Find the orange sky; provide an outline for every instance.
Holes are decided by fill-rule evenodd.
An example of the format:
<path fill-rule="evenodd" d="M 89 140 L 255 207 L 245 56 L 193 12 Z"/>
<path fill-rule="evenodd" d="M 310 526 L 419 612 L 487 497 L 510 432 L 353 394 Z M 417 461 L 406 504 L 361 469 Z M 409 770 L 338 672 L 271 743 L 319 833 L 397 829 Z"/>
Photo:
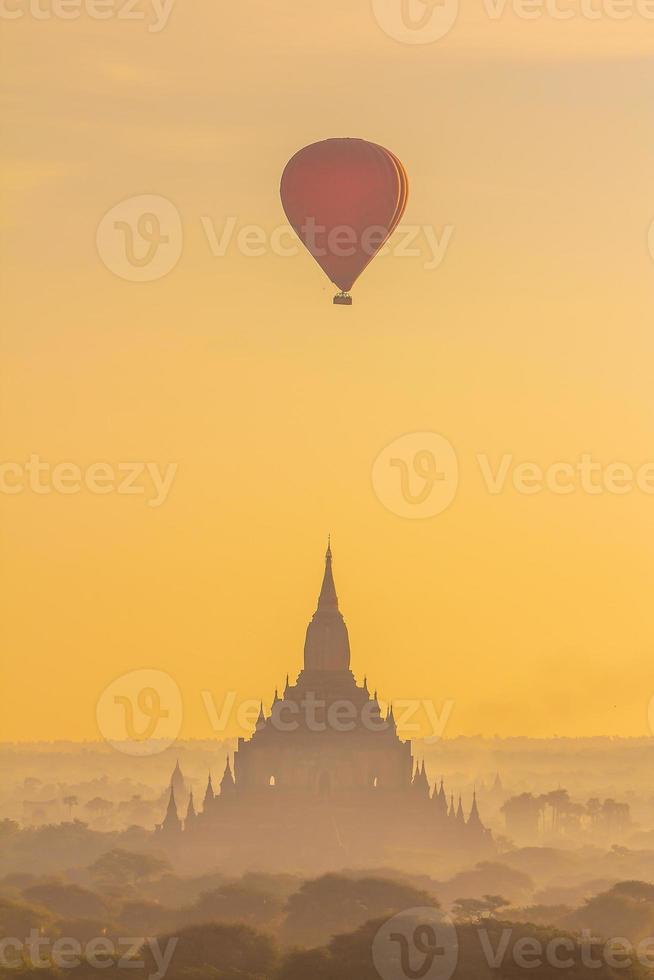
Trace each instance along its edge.
<path fill-rule="evenodd" d="M 2 460 L 20 466 L 33 454 L 50 463 L 177 465 L 172 487 L 159 507 L 147 506 L 152 492 L 1 493 L 4 704 L 0 738 L 97 738 L 96 705 L 109 682 L 144 666 L 169 673 L 182 694 L 185 736 L 212 735 L 201 692 L 270 700 L 274 686 L 300 667 L 304 632 L 318 593 L 327 533 L 332 532 L 336 582 L 350 631 L 354 670 L 389 697 L 454 702 L 446 734 L 646 734 L 651 683 L 654 496 L 646 493 L 519 493 L 510 481 L 500 494 L 489 494 L 476 456 L 549 466 L 582 457 L 637 467 L 654 459 L 652 394 L 654 268 L 647 233 L 654 216 L 651 27 L 638 13 L 626 20 L 489 18 L 478 5 L 463 7 L 451 33 L 432 44 L 402 44 L 383 31 L 367 2 L 213 4 L 178 1 L 160 32 L 143 20 L 0 19 L 3 47 L 2 399 Z M 307 254 L 250 256 L 231 243 L 222 257 L 212 254 L 206 228 L 220 235 L 227 218 L 271 232 L 285 223 L 276 188 L 286 159 L 313 139 L 357 135 L 386 145 L 405 162 L 412 189 L 403 223 L 448 235 L 444 259 L 435 269 L 423 234 L 418 256 L 383 255 L 362 275 L 351 310 L 331 307 L 333 289 Z M 180 252 L 167 275 L 149 282 L 127 281 L 108 269 L 95 241 L 102 218 L 116 203 L 142 195 L 163 195 L 180 217 Z M 384 448 L 407 433 L 444 435 L 458 459 L 458 490 L 446 511 L 420 519 L 398 515 L 373 478 L 373 464 Z"/>

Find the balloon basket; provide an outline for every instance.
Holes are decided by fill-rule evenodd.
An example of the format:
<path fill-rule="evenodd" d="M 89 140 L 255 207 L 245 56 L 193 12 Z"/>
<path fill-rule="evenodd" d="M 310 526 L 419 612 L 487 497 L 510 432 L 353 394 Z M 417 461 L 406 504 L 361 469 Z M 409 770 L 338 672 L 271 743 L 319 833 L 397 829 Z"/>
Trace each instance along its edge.
<path fill-rule="evenodd" d="M 346 292 L 340 292 L 334 296 L 333 301 L 333 305 L 341 305 L 352 306 L 352 298 L 350 294 Z"/>

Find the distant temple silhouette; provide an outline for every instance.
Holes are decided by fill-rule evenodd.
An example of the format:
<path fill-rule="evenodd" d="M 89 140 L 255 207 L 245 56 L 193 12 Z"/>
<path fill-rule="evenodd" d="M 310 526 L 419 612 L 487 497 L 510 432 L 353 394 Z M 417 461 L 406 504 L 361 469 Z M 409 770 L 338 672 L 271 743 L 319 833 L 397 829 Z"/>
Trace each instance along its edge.
<path fill-rule="evenodd" d="M 228 758 L 217 793 L 210 775 L 200 811 L 187 789 L 178 763 L 172 776 L 166 816 L 156 833 L 169 846 L 199 853 L 221 841 L 235 865 L 257 867 L 314 864 L 342 866 L 344 859 L 382 861 L 400 852 L 460 849 L 480 857 L 495 851 L 490 832 L 482 825 L 475 795 L 466 818 L 461 797 L 448 800 L 443 781 L 431 791 L 425 767 L 414 763 L 410 743 L 399 739 L 392 707 L 383 717 L 376 693 L 370 694 L 366 679 L 359 687 L 350 668 L 350 648 L 347 628 L 339 607 L 332 569 L 332 551 L 328 544 L 324 576 L 316 610 L 305 634 L 304 667 L 293 686 L 287 681 L 281 698 L 276 690 L 270 716 L 266 717 L 262 704 L 254 733 L 249 739 L 240 738 L 232 767 Z"/>

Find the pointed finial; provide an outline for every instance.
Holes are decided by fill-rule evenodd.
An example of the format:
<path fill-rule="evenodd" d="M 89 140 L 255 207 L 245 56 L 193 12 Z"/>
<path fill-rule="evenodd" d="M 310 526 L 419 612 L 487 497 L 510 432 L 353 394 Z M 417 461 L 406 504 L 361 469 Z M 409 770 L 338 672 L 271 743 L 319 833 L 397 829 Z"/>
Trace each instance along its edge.
<path fill-rule="evenodd" d="M 318 610 L 333 609 L 338 610 L 338 600 L 333 577 L 332 562 L 332 554 L 330 540 L 329 538 L 325 559 L 325 565 L 324 574 L 318 601 Z"/>
<path fill-rule="evenodd" d="M 331 548 L 331 534 L 329 534 L 328 537 L 328 543 L 327 547 L 326 556 L 327 559 L 331 559 L 332 555 Z"/>

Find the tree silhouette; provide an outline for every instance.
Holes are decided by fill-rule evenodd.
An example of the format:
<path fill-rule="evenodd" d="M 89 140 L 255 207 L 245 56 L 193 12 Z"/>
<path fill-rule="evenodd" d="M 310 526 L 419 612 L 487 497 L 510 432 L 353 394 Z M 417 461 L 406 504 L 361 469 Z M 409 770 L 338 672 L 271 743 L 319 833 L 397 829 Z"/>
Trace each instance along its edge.
<path fill-rule="evenodd" d="M 438 902 L 432 894 L 395 881 L 381 878 L 367 878 L 355 879 L 335 874 L 328 874 L 317 879 L 305 882 L 288 901 L 282 935 L 287 942 L 305 945 L 316 945 L 327 940 L 330 936 L 381 915 L 390 916 L 406 909 L 424 906 L 438 906 Z"/>
<path fill-rule="evenodd" d="M 596 935 L 615 936 L 624 936 L 634 944 L 654 934 L 654 885 L 640 881 L 620 882 L 608 890 L 586 900 L 585 905 L 571 916 L 570 920 L 577 929 L 590 928 Z"/>
<path fill-rule="evenodd" d="M 223 884 L 215 889 L 203 893 L 189 912 L 189 919 L 196 922 L 218 921 L 223 922 L 240 922 L 257 927 L 270 927 L 279 924 L 285 905 L 284 899 L 280 896 L 273 895 L 259 888 L 249 886 L 242 882 Z"/>
<path fill-rule="evenodd" d="M 538 835 L 539 825 L 539 818 L 542 807 L 541 801 L 530 793 L 524 793 L 517 796 L 513 796 L 506 800 L 500 809 L 505 818 L 508 833 L 512 836 L 533 838 Z"/>
<path fill-rule="evenodd" d="M 85 804 L 85 808 L 94 814 L 100 816 L 107 813 L 113 809 L 113 803 L 110 801 L 98 796 L 92 799 Z"/>
<path fill-rule="evenodd" d="M 488 895 L 484 895 L 482 899 L 466 898 L 457 899 L 452 906 L 452 910 L 457 921 L 464 922 L 478 922 L 493 915 L 498 910 L 511 904 L 501 896 Z"/>
<path fill-rule="evenodd" d="M 95 893 L 78 885 L 59 882 L 48 882 L 32 886 L 24 890 L 23 895 L 29 902 L 44 906 L 59 915 L 69 917 L 87 916 L 100 917 L 107 915 L 107 904 L 103 898 Z"/>
<path fill-rule="evenodd" d="M 169 941 L 177 939 L 168 976 L 169 980 L 179 976 L 188 977 L 190 970 L 198 970 L 198 978 L 215 976 L 221 980 L 261 980 L 273 977 L 278 958 L 278 951 L 273 939 L 245 925 L 211 924 L 190 926 L 159 939 L 160 947 L 165 949 Z M 145 947 L 142 953 L 146 966 L 146 974 L 156 972 L 156 966 L 149 948 Z"/>
<path fill-rule="evenodd" d="M 597 798 L 590 798 L 586 805 L 586 811 L 591 823 L 591 827 L 595 829 L 599 820 L 601 809 L 601 801 Z"/>
<path fill-rule="evenodd" d="M 72 821 L 72 811 L 74 807 L 78 806 L 79 802 L 77 796 L 73 795 L 70 795 L 63 797 L 63 802 L 69 809 L 69 817 Z"/>
<path fill-rule="evenodd" d="M 551 821 L 550 828 L 552 833 L 556 834 L 560 833 L 562 817 L 569 811 L 571 801 L 570 800 L 568 791 L 561 788 L 550 792 L 540 797 L 541 808 L 546 811 L 549 807 L 551 814 Z"/>
<path fill-rule="evenodd" d="M 156 855 L 133 852 L 120 848 L 115 848 L 99 857 L 89 868 L 91 875 L 99 881 L 109 886 L 120 887 L 126 887 L 133 886 L 137 881 L 150 880 L 159 876 L 170 869 L 170 865 L 167 859 Z"/>
<path fill-rule="evenodd" d="M 386 920 L 378 919 L 366 923 L 353 932 L 337 935 L 324 947 L 308 951 L 294 951 L 288 954 L 281 963 L 276 980 L 380 980 L 371 954 L 375 938 Z M 479 937 L 479 924 L 463 923 L 457 925 L 458 952 L 456 969 L 452 980 L 489 980 L 496 975 L 506 980 L 525 980 L 525 966 L 519 966 L 513 949 L 523 939 L 536 940 L 545 949 L 550 942 L 562 936 L 562 930 L 540 927 L 532 923 L 515 923 L 509 933 L 509 945 L 502 947 L 507 935 L 506 923 L 490 919 L 484 921 L 485 940 L 492 950 L 503 950 L 501 966 L 497 969 L 491 969 Z M 592 967 L 584 965 L 580 947 L 569 933 L 566 937 L 572 945 L 571 957 L 573 965 L 564 971 L 554 971 L 544 954 L 541 965 L 528 969 L 529 975 L 536 980 L 552 980 L 554 973 L 559 972 L 568 980 L 634 980 L 642 976 L 641 968 L 627 965 L 616 970 L 602 964 Z"/>

